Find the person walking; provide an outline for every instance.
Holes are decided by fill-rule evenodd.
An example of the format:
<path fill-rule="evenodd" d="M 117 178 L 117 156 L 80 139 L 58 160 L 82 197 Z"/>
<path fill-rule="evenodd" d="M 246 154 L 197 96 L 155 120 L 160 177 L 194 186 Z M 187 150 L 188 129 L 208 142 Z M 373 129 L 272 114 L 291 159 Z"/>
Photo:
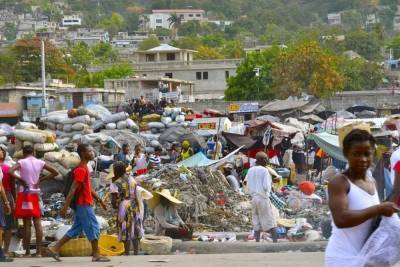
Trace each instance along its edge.
<path fill-rule="evenodd" d="M 23 146 L 23 154 L 24 158 L 18 161 L 19 162 L 9 170 L 9 175 L 20 182 L 23 188 L 19 190 L 16 202 L 17 202 L 16 209 L 16 217 L 23 218 L 24 232 L 23 243 L 25 251 L 25 257 L 30 257 L 31 229 L 32 220 L 33 222 L 36 234 L 36 257 L 42 257 L 42 247 L 43 231 L 41 223 L 41 213 L 39 192 L 40 194 L 39 183 L 42 181 L 48 179 L 52 179 L 58 175 L 58 172 L 52 167 L 46 164 L 43 160 L 37 159 L 34 155 L 34 150 L 32 146 Z M 40 177 L 42 170 L 46 170 L 50 173 L 44 177 Z M 26 209 L 26 201 L 29 201 L 31 209 Z M 18 176 L 16 173 L 17 169 L 20 173 Z M 22 215 L 19 212 L 23 210 Z"/>
<path fill-rule="evenodd" d="M 380 203 L 374 179 L 367 174 L 369 169 L 372 165 L 376 142 L 372 135 L 365 130 L 355 129 L 348 134 L 344 139 L 343 144 L 343 154 L 347 158 L 349 165 L 347 170 L 329 180 L 328 190 L 329 200 L 329 206 L 333 219 L 332 230 L 332 234 L 329 240 L 325 255 L 325 267 L 339 267 L 351 265 L 357 260 L 358 255 L 366 241 L 372 232 L 375 219 L 379 216 L 385 216 L 389 217 L 399 211 L 398 206 L 391 202 Z"/>
<path fill-rule="evenodd" d="M 126 174 L 126 165 L 120 161 L 113 164 L 114 174 L 110 188 L 111 200 L 113 208 L 117 210 L 116 218 L 118 234 L 118 238 L 120 242 L 124 242 L 125 251 L 125 255 L 129 255 L 131 243 L 133 243 L 134 255 L 138 255 L 139 249 L 139 243 L 144 234 L 143 222 L 144 210 L 144 205 L 143 201 L 146 199 L 150 199 L 154 196 L 151 193 L 137 185 L 135 179 Z"/>
<path fill-rule="evenodd" d="M 3 242 L 3 232 L 6 225 L 5 217 L 11 214 L 12 210 L 11 209 L 10 203 L 7 198 L 3 185 L 1 181 L 3 178 L 3 173 L 1 169 L 0 170 L 0 196 L 2 201 L 0 203 L 0 262 L 13 262 L 13 259 L 10 258 L 6 255 L 5 254 L 2 246 Z"/>
<path fill-rule="evenodd" d="M 5 206 L 8 201 L 11 208 L 15 207 L 16 193 L 15 181 L 13 177 L 11 177 L 9 173 L 10 169 L 9 165 L 5 163 L 5 161 L 7 154 L 6 150 L 2 147 L 0 147 L 0 169 L 3 174 L 2 184 L 6 195 L 7 200 L 3 202 Z M 17 221 L 12 211 L 8 214 L 6 213 L 4 218 L 5 222 L 4 231 L 4 254 L 7 258 L 9 255 L 9 248 L 11 240 L 12 235 L 12 231 L 17 228 Z M 0 257 L 1 259 L 1 254 Z"/>
<path fill-rule="evenodd" d="M 268 162 L 268 157 L 266 153 L 262 152 L 258 152 L 256 155 L 256 166 L 249 169 L 246 177 L 248 192 L 252 198 L 252 219 L 256 242 L 260 242 L 261 231 L 270 232 L 272 239 L 275 244 L 277 241 L 277 235 L 276 231 L 277 223 L 273 213 L 273 209 L 272 204 L 269 198 L 272 190 L 272 178 L 266 166 Z"/>
<path fill-rule="evenodd" d="M 59 254 L 61 247 L 71 239 L 79 236 L 83 231 L 90 242 L 92 247 L 92 262 L 108 262 L 111 260 L 106 257 L 102 257 L 99 252 L 98 242 L 100 234 L 99 224 L 95 215 L 94 208 L 92 207 L 93 199 L 105 210 L 107 210 L 105 203 L 101 200 L 92 188 L 90 180 L 90 173 L 88 167 L 88 162 L 94 159 L 94 155 L 88 144 L 79 144 L 77 151 L 81 160 L 80 164 L 73 170 L 73 182 L 69 193 L 66 198 L 66 202 L 60 212 L 61 217 L 65 217 L 69 207 L 74 203 L 76 206 L 74 212 L 74 223 L 70 230 L 66 233 L 62 239 L 57 242 L 54 246 L 48 248 L 50 255 L 57 261 L 61 261 Z"/>

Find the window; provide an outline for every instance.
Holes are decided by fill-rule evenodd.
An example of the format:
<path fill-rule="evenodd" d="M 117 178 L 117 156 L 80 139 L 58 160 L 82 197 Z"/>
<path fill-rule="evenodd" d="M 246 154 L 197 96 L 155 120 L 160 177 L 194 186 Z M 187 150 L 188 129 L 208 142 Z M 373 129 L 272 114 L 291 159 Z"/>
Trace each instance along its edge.
<path fill-rule="evenodd" d="M 203 72 L 203 80 L 208 80 L 208 72 Z"/>
<path fill-rule="evenodd" d="M 155 55 L 153 54 L 146 54 L 146 62 L 154 62 L 155 60 Z"/>
<path fill-rule="evenodd" d="M 201 14 L 196 14 L 196 17 L 201 17 Z"/>
<path fill-rule="evenodd" d="M 196 78 L 197 80 L 201 80 L 202 78 L 202 73 L 200 72 L 196 72 Z"/>
<path fill-rule="evenodd" d="M 162 22 L 162 19 L 156 19 L 156 23 L 159 24 L 163 23 Z"/>
<path fill-rule="evenodd" d="M 180 19 L 184 19 L 184 15 L 182 14 L 178 17 L 180 17 Z"/>
<path fill-rule="evenodd" d="M 227 80 L 230 76 L 230 75 L 229 71 L 225 71 L 225 77 Z"/>
<path fill-rule="evenodd" d="M 189 14 L 189 17 L 193 17 L 194 15 L 193 14 Z"/>
<path fill-rule="evenodd" d="M 175 53 L 167 53 L 167 61 L 175 61 Z"/>
<path fill-rule="evenodd" d="M 142 77 L 145 78 L 147 77 L 147 74 L 142 74 Z"/>
<path fill-rule="evenodd" d="M 167 77 L 171 79 L 173 78 L 173 73 L 165 73 L 165 77 Z"/>

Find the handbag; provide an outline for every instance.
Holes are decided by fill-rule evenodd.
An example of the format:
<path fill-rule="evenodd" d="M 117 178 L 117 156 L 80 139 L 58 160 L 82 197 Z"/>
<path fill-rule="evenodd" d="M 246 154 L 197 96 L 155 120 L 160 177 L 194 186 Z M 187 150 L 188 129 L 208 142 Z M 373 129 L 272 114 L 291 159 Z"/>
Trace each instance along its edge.
<path fill-rule="evenodd" d="M 18 193 L 16 201 L 15 216 L 17 218 L 39 218 L 41 217 L 41 213 L 40 204 L 39 194 L 35 192 L 35 193 L 30 192 L 29 189 L 25 188 L 24 191 Z"/>

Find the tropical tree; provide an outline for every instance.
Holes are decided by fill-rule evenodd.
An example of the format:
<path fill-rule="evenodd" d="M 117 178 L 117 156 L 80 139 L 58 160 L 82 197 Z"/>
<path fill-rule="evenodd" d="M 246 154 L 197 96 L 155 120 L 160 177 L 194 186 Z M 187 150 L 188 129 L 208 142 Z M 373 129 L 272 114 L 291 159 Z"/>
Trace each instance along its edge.
<path fill-rule="evenodd" d="M 276 60 L 272 70 L 273 86 L 274 90 L 278 96 L 285 98 L 289 96 L 299 96 L 303 93 L 311 94 L 317 97 L 326 97 L 332 95 L 336 92 L 342 90 L 344 86 L 345 77 L 339 71 L 337 57 L 322 49 L 317 42 L 307 42 L 298 45 L 294 45 L 290 48 L 282 52 Z"/>
<path fill-rule="evenodd" d="M 218 59 L 223 59 L 224 57 L 219 51 L 218 49 L 202 45 L 197 48 L 197 52 L 195 55 L 195 59 L 203 60 Z"/>
<path fill-rule="evenodd" d="M 104 79 L 116 79 L 125 78 L 131 76 L 134 72 L 130 64 L 123 63 L 121 64 L 117 64 L 107 69 L 100 71 L 92 73 L 83 70 L 78 73 L 77 74 L 74 80 L 77 86 L 82 87 L 104 87 Z"/>
<path fill-rule="evenodd" d="M 159 39 L 155 36 L 150 36 L 150 37 L 146 39 L 139 44 L 139 50 L 143 51 L 156 47 L 160 45 L 160 43 Z"/>
<path fill-rule="evenodd" d="M 238 67 L 236 76 L 230 77 L 228 81 L 228 87 L 225 93 L 225 99 L 229 101 L 244 100 L 267 100 L 275 98 L 275 93 L 272 88 L 272 69 L 275 62 L 281 52 L 280 48 L 276 46 L 258 53 L 252 53 L 248 55 Z"/>
<path fill-rule="evenodd" d="M 170 29 L 172 27 L 177 28 L 181 25 L 182 21 L 182 20 L 175 12 L 174 14 L 170 14 L 172 15 L 168 18 L 169 24 Z"/>

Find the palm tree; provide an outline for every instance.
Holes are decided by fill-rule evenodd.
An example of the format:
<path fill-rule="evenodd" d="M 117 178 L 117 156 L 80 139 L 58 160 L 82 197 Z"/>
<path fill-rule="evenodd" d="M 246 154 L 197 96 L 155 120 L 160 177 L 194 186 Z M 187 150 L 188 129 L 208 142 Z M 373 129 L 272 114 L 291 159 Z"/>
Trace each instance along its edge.
<path fill-rule="evenodd" d="M 172 14 L 168 20 L 169 22 L 169 27 L 174 26 L 172 27 L 176 28 L 182 23 L 182 19 L 175 13 L 176 14 Z"/>

